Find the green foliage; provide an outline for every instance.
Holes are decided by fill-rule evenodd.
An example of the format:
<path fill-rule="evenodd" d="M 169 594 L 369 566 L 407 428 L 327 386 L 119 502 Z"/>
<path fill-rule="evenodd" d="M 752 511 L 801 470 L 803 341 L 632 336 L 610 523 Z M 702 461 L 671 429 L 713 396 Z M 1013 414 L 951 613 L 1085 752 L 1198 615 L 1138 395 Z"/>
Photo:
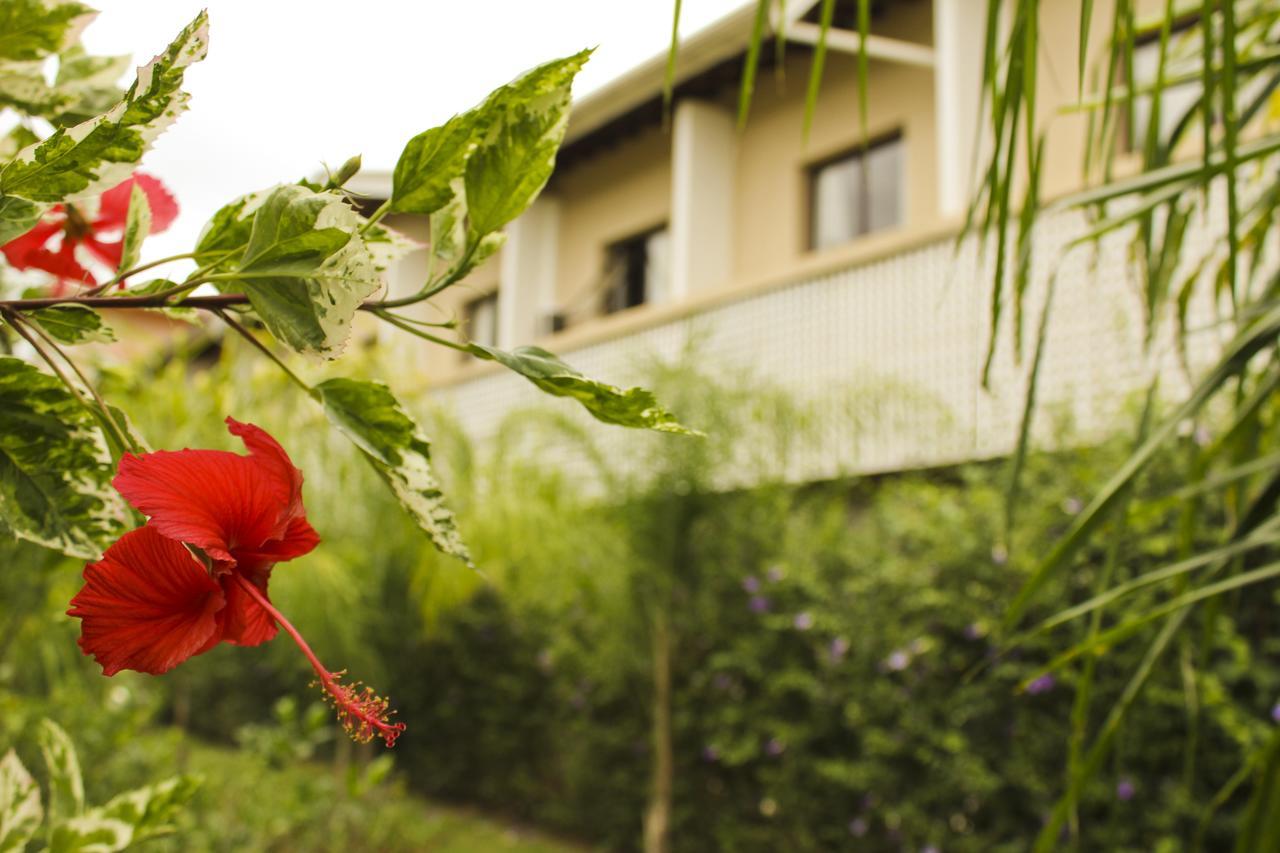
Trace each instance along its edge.
<path fill-rule="evenodd" d="M 522 346 L 510 352 L 472 342 L 467 349 L 477 357 L 498 362 L 527 379 L 545 393 L 578 400 L 594 418 L 604 423 L 688 435 L 702 435 L 681 425 L 672 414 L 659 406 L 653 393 L 643 388 L 632 388 L 624 391 L 614 386 L 588 379 L 547 350 L 533 346 Z"/>
<path fill-rule="evenodd" d="M 78 756 L 70 738 L 63 729 L 50 719 L 41 720 L 37 737 L 45 765 L 51 802 L 47 810 L 42 808 L 39 787 L 11 748 L 0 765 L 0 851 L 22 851 L 33 840 L 41 824 L 47 821 L 47 850 L 51 853 L 70 853 L 74 851 L 112 853 L 173 832 L 173 819 L 195 793 L 198 785 L 194 779 L 180 776 L 119 794 L 102 806 L 85 810 L 84 789 Z"/>
<path fill-rule="evenodd" d="M 121 102 L 103 114 L 70 129 L 59 128 L 50 137 L 23 150 L 0 170 L 0 196 L 15 196 L 39 203 L 72 200 L 101 193 L 129 176 L 154 139 L 185 109 L 189 96 L 180 89 L 186 67 L 205 56 L 208 37 L 207 15 L 202 12 L 181 32 L 164 52 L 142 68 Z"/>
<path fill-rule="evenodd" d="M 72 40 L 94 14 L 91 8 L 75 2 L 46 2 L 42 0 L 9 0 L 0 9 L 0 59 L 24 61 L 38 60 L 61 49 Z"/>
<path fill-rule="evenodd" d="M 380 476 L 386 481 L 397 498 L 440 551 L 458 557 L 470 565 L 471 558 L 458 532 L 453 514 L 444 501 L 444 496 L 431 464 L 429 443 L 386 386 L 375 382 L 337 378 L 320 383 L 314 389 L 330 422 L 354 443 Z"/>
<path fill-rule="evenodd" d="M 0 518 L 12 535 L 82 558 L 95 559 L 107 541 L 123 532 L 128 515 L 126 505 L 109 484 L 115 470 L 94 416 L 57 379 L 18 359 L 3 356 L 0 360 Z"/>
<path fill-rule="evenodd" d="M 105 342 L 115 340 L 115 335 L 99 313 L 93 309 L 78 305 L 59 305 L 30 312 L 27 316 L 54 339 L 63 344 L 75 344 L 89 342 Z"/>

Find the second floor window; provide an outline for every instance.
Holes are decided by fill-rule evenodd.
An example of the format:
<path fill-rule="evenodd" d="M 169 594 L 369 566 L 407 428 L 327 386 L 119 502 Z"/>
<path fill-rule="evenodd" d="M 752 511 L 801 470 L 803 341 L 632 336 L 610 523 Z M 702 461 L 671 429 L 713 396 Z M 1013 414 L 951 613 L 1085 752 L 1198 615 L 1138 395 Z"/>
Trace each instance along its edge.
<path fill-rule="evenodd" d="M 904 152 L 901 137 L 893 137 L 817 165 L 810 170 L 810 248 L 823 249 L 847 243 L 863 235 L 901 224 L 903 218 Z"/>
<path fill-rule="evenodd" d="M 666 287 L 669 274 L 669 231 L 663 226 L 615 243 L 607 250 L 604 300 L 603 309 L 605 313 L 612 313 L 634 307 L 652 301 Z"/>
<path fill-rule="evenodd" d="M 463 310 L 466 336 L 472 341 L 487 346 L 497 345 L 498 329 L 498 294 L 494 292 L 474 299 L 466 304 Z"/>

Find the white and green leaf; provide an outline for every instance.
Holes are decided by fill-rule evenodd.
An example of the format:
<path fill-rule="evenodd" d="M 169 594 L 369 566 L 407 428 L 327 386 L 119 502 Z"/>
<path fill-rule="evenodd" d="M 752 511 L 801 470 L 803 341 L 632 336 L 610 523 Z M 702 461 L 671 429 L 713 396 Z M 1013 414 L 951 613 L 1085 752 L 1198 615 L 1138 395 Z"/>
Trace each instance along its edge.
<path fill-rule="evenodd" d="M 35 834 L 43 820 L 43 811 L 38 784 L 11 748 L 0 761 L 0 853 L 10 853 L 23 850 Z"/>
<path fill-rule="evenodd" d="M 149 202 L 145 193 L 136 182 L 132 187 L 122 239 L 122 249 L 118 272 L 127 271 L 137 264 L 140 258 L 143 241 L 150 233 L 152 225 L 152 215 Z"/>
<path fill-rule="evenodd" d="M 207 16 L 203 11 L 185 28 L 167 49 L 138 71 L 136 79 L 120 102 L 103 114 L 69 128 L 59 128 L 49 137 L 24 149 L 0 171 L 0 195 L 14 195 L 37 202 L 55 202 L 97 195 L 128 178 L 151 143 L 185 110 L 189 97 L 181 88 L 186 67 L 206 56 L 208 33 Z"/>
<path fill-rule="evenodd" d="M 48 208 L 48 204 L 41 204 L 13 196 L 0 195 L 0 245 L 8 242 L 25 233 L 35 226 Z"/>
<path fill-rule="evenodd" d="M 93 809 L 85 814 L 56 824 L 51 833 L 48 849 L 49 853 L 114 853 L 128 849 L 134 841 L 133 828 L 129 823 L 103 816 L 100 809 Z"/>
<path fill-rule="evenodd" d="M 103 806 L 93 811 L 105 818 L 120 821 L 132 827 L 131 843 L 139 843 L 147 839 L 169 834 L 175 831 L 173 820 L 183 806 L 189 802 L 199 788 L 199 781 L 189 776 L 177 776 L 154 784 L 141 787 L 115 796 Z"/>
<path fill-rule="evenodd" d="M 587 378 L 547 350 L 532 346 L 519 347 L 510 352 L 472 342 L 467 348 L 477 357 L 498 362 L 527 379 L 547 394 L 575 399 L 596 419 L 609 424 L 687 435 L 703 435 L 697 431 L 681 425 L 673 414 L 660 406 L 652 392 L 638 387 L 623 390 L 615 386 Z"/>
<path fill-rule="evenodd" d="M 355 444 L 439 550 L 459 558 L 471 565 L 470 555 L 457 529 L 455 517 L 445 502 L 442 490 L 431 463 L 430 444 L 411 417 L 406 413 L 388 387 L 379 383 L 336 377 L 321 383 L 314 390 L 330 422 Z"/>
<path fill-rule="evenodd" d="M 39 60 L 72 44 L 97 14 L 91 7 L 75 2 L 57 2 L 53 0 L 5 0 L 0 6 L 0 60 L 19 61 Z"/>
<path fill-rule="evenodd" d="M 591 55 L 587 49 L 572 56 L 546 63 L 492 94 L 482 108 L 483 120 L 475 149 L 467 159 L 465 177 L 470 230 L 476 239 L 498 230 L 525 210 L 541 190 L 554 169 L 555 158 L 567 127 L 573 79 Z"/>
<path fill-rule="evenodd" d="M 363 220 L 337 192 L 317 192 L 296 184 L 276 188 L 253 214 L 249 238 L 238 264 L 227 272 L 223 290 L 242 290 L 273 336 L 299 353 L 335 358 L 341 353 L 350 335 L 352 320 L 361 303 L 382 285 L 375 259 L 359 233 Z M 226 220 L 232 232 L 241 220 L 232 216 Z"/>
<path fill-rule="evenodd" d="M 69 819 L 81 815 L 84 810 L 84 793 L 83 780 L 76 750 L 68 734 L 52 720 L 45 719 L 40 722 L 37 734 L 37 741 L 48 772 L 50 791 L 49 813 L 51 820 Z"/>
<path fill-rule="evenodd" d="M 56 378 L 19 359 L 0 356 L 0 522 L 15 536 L 78 558 L 95 559 L 106 545 L 125 531 L 129 517 L 128 507 L 110 484 L 114 471 L 111 454 L 96 419 Z"/>

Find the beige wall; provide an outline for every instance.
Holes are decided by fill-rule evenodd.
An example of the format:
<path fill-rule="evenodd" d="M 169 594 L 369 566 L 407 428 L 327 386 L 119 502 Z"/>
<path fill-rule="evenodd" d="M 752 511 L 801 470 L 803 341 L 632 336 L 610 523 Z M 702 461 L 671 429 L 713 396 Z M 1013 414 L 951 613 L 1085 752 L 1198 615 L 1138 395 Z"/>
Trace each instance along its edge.
<path fill-rule="evenodd" d="M 577 318 L 592 312 L 587 307 L 594 305 L 593 297 L 599 290 L 606 249 L 610 244 L 667 222 L 671 208 L 671 164 L 670 137 L 664 128 L 653 128 L 625 141 L 616 148 L 596 156 L 567 173 L 557 175 L 548 189 L 561 202 L 561 231 L 558 260 L 559 274 L 556 292 L 557 303 Z"/>

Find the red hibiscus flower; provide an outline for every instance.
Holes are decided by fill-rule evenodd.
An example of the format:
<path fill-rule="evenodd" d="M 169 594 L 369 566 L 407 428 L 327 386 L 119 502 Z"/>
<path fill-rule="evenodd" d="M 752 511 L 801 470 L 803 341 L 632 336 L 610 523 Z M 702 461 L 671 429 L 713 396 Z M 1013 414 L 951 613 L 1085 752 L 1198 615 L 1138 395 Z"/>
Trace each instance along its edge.
<path fill-rule="evenodd" d="M 77 247 L 83 246 L 90 257 L 102 262 L 113 270 L 119 265 L 123 247 L 123 236 L 132 189 L 135 184 L 141 188 L 148 200 L 152 217 L 150 234 L 166 231 L 178 214 L 177 202 L 159 180 L 149 175 L 139 173 L 100 195 L 96 215 L 88 219 L 86 209 L 75 205 L 54 205 L 32 230 L 0 247 L 9 264 L 17 269 L 41 269 L 56 276 L 55 295 L 60 295 L 69 284 L 97 284 L 94 275 L 77 260 Z M 51 249 L 48 244 L 60 235 L 56 249 Z"/>
<path fill-rule="evenodd" d="M 158 675 L 222 642 L 251 647 L 272 639 L 281 625 L 306 655 L 347 731 L 364 743 L 378 735 L 390 747 L 406 726 L 391 722 L 388 702 L 360 684 L 341 684 L 342 673 L 326 671 L 300 634 L 270 603 L 266 589 L 273 566 L 314 550 L 320 539 L 306 519 L 301 494 L 303 476 L 277 441 L 260 428 L 227 418 L 228 429 L 243 440 L 249 455 L 215 450 L 164 451 L 124 456 L 113 484 L 131 505 L 150 518 L 144 526 L 125 534 L 84 571 L 84 586 L 72 600 L 68 614 L 83 621 L 79 647 L 98 661 L 107 677 L 125 669 Z"/>

